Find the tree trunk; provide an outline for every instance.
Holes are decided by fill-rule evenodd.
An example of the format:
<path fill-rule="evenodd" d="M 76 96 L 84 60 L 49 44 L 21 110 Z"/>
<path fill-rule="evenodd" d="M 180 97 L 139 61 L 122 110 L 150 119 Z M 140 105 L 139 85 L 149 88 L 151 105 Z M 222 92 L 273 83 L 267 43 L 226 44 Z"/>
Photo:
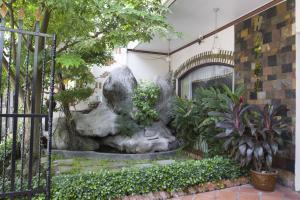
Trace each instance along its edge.
<path fill-rule="evenodd" d="M 68 146 L 69 150 L 76 150 L 76 137 L 77 133 L 76 129 L 76 125 L 73 119 L 73 117 L 71 113 L 70 108 L 68 103 L 62 103 L 62 109 L 65 115 L 66 122 L 66 126 L 68 133 L 69 131 Z M 63 81 L 63 78 L 61 73 L 58 73 L 59 85 L 60 92 L 61 91 L 65 91 L 66 89 L 65 85 Z"/>

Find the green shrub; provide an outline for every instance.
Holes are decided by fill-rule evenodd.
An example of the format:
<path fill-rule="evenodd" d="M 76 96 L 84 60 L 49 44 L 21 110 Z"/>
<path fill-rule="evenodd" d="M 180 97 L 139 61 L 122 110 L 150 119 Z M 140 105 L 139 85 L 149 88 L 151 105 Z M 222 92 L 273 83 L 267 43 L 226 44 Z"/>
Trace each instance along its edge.
<path fill-rule="evenodd" d="M 89 199 L 94 200 L 99 199 L 103 200 L 110 199 L 115 199 L 122 196 L 137 194 L 145 194 L 150 192 L 163 191 L 174 191 L 198 184 L 213 181 L 217 181 L 223 179 L 233 179 L 243 175 L 238 164 L 231 160 L 219 157 L 208 159 L 204 159 L 200 161 L 185 161 L 163 166 L 154 166 L 149 168 L 139 169 L 125 169 L 118 171 L 106 171 L 104 170 L 97 173 L 78 174 L 74 175 L 68 175 L 53 177 L 52 184 L 52 199 L 62 200 Z"/>
<path fill-rule="evenodd" d="M 228 108 L 227 104 L 227 100 L 230 99 L 235 102 L 239 102 L 239 98 L 243 95 L 244 91 L 244 87 L 241 85 L 236 88 L 235 92 L 231 92 L 233 91 L 225 85 L 221 87 L 217 87 L 201 88 L 197 89 L 195 95 L 194 99 L 190 100 L 178 98 L 174 101 L 171 114 L 173 119 L 172 124 L 176 131 L 177 137 L 183 140 L 185 146 L 202 151 L 202 152 L 206 153 L 206 156 L 223 155 L 224 151 L 220 140 L 215 138 L 215 135 L 220 132 L 215 126 L 215 122 L 219 119 L 216 117 L 212 117 L 207 114 L 212 111 L 226 112 Z"/>
<path fill-rule="evenodd" d="M 134 114 L 134 117 L 137 122 L 145 126 L 150 125 L 159 118 L 159 114 L 155 108 L 155 106 L 158 100 L 160 93 L 160 88 L 155 83 L 151 82 L 141 82 L 137 87 L 135 90 L 133 97 L 132 96 L 133 103 L 137 110 Z"/>
<path fill-rule="evenodd" d="M 6 159 L 9 154 L 10 156 L 10 154 L 12 150 L 12 136 L 10 135 L 8 135 L 6 140 L 6 144 L 5 146 L 4 139 L 4 137 L 2 142 L 1 140 L 0 147 L 0 161 L 2 161 Z M 5 156 L 6 153 L 6 158 Z"/>
<path fill-rule="evenodd" d="M 122 115 L 118 115 L 116 121 L 118 125 L 118 130 L 120 133 L 121 134 L 125 136 L 129 136 L 129 137 L 133 135 L 142 129 L 142 127 L 135 122 L 130 116 L 124 114 Z"/>

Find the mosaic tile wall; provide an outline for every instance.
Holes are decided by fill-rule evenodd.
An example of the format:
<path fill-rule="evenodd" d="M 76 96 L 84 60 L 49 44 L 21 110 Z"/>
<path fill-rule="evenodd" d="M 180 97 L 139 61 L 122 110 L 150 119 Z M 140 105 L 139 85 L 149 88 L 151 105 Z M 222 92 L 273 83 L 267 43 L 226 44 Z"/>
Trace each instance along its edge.
<path fill-rule="evenodd" d="M 274 7 L 235 26 L 235 61 L 236 83 L 244 83 L 248 91 L 246 96 L 248 103 L 261 105 L 274 102 L 281 103 L 287 105 L 290 110 L 287 114 L 291 122 L 291 134 L 286 134 L 285 138 L 288 143 L 288 151 L 287 158 L 291 159 L 295 159 L 294 150 L 294 143 L 295 139 L 294 135 L 295 113 L 296 80 L 295 73 L 296 64 L 295 27 L 295 0 L 289 0 Z M 256 62 L 254 48 L 257 34 L 261 34 L 262 38 L 261 44 L 261 52 L 259 60 L 262 65 L 261 71 L 258 77 L 261 80 L 258 85 L 259 87 L 255 86 L 257 81 L 254 72 Z"/>

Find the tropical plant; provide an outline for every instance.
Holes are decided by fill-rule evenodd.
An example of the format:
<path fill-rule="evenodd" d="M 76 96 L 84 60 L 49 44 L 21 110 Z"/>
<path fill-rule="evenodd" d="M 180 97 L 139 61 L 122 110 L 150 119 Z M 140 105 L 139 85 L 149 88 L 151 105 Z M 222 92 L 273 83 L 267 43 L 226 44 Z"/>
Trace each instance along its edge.
<path fill-rule="evenodd" d="M 226 85 L 222 85 L 221 87 L 198 88 L 196 91 L 195 96 L 195 103 L 200 102 L 201 106 L 203 106 L 207 109 L 211 111 L 216 110 L 214 111 L 219 111 L 224 110 L 225 112 L 228 108 L 227 103 L 228 98 L 237 103 L 239 102 L 241 96 L 243 96 L 245 92 L 245 88 L 243 84 L 239 85 L 238 85 L 234 91 Z"/>
<path fill-rule="evenodd" d="M 172 108 L 171 115 L 173 119 L 172 122 L 172 126 L 175 128 L 177 137 L 182 140 L 185 146 L 192 147 L 196 147 L 203 152 L 207 152 L 208 149 L 206 141 L 202 134 L 203 128 L 205 124 L 209 122 L 209 120 L 205 120 L 205 112 L 203 112 L 203 107 L 198 107 L 193 101 L 185 99 L 177 98 L 174 101 Z"/>
<path fill-rule="evenodd" d="M 228 112 L 210 112 L 208 115 L 220 117 L 221 120 L 216 123 L 216 127 L 224 130 L 215 137 L 225 139 L 223 146 L 226 150 L 230 151 L 231 156 L 235 157 L 235 159 L 240 161 L 241 166 L 247 166 L 251 163 L 256 171 L 260 171 L 264 170 L 269 171 L 271 170 L 273 157 L 278 151 L 278 147 L 283 144 L 282 139 L 282 133 L 287 130 L 287 125 L 285 115 L 287 111 L 286 107 L 282 105 L 278 106 L 267 104 L 262 111 L 258 106 L 250 105 L 244 105 L 241 97 L 240 103 L 235 103 L 229 99 L 228 104 Z"/>
<path fill-rule="evenodd" d="M 134 113 L 134 119 L 139 123 L 144 126 L 151 125 L 154 121 L 158 120 L 159 116 L 158 112 L 155 108 L 155 106 L 157 102 L 160 95 L 160 88 L 155 83 L 142 81 L 138 85 L 134 92 L 133 97 L 132 96 L 133 103 L 137 110 Z"/>
<path fill-rule="evenodd" d="M 274 105 L 266 104 L 263 109 L 259 109 L 259 107 L 254 107 L 255 116 L 257 117 L 254 123 L 247 121 L 252 134 L 255 136 L 254 141 L 254 146 L 247 149 L 248 153 L 247 156 L 247 160 L 252 160 L 254 166 L 257 171 L 265 170 L 270 171 L 272 166 L 273 157 L 278 153 L 280 146 L 281 148 L 284 144 L 282 137 L 283 133 L 288 132 L 288 123 L 287 119 L 286 114 L 288 110 L 285 105 Z"/>
<path fill-rule="evenodd" d="M 244 95 L 244 86 L 239 84 L 234 93 L 228 86 L 224 85 L 222 87 L 218 87 L 200 88 L 196 90 L 194 99 L 190 100 L 178 98 L 173 102 L 173 108 L 171 113 L 173 118 L 172 124 L 175 129 L 177 133 L 177 137 L 181 138 L 186 146 L 190 146 L 210 155 L 222 154 L 223 150 L 220 146 L 220 141 L 214 137 L 218 131 L 215 127 L 215 123 L 218 119 L 218 117 L 207 115 L 211 111 L 215 111 L 224 112 L 228 110 L 227 102 L 229 98 L 234 102 L 238 102 L 240 99 L 240 95 Z"/>

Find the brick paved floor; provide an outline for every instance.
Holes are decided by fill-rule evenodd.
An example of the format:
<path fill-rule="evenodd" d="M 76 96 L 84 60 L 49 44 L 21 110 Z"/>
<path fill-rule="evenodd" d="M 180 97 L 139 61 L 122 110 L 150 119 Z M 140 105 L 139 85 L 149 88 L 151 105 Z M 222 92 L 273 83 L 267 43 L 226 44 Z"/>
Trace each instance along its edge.
<path fill-rule="evenodd" d="M 265 192 L 258 190 L 254 189 L 251 185 L 242 185 L 244 186 L 240 186 L 226 189 L 209 192 L 203 193 L 187 196 L 175 198 L 171 199 L 174 200 L 300 200 L 300 193 L 295 192 L 288 188 L 278 185 L 276 186 L 276 190 L 273 192 Z"/>

